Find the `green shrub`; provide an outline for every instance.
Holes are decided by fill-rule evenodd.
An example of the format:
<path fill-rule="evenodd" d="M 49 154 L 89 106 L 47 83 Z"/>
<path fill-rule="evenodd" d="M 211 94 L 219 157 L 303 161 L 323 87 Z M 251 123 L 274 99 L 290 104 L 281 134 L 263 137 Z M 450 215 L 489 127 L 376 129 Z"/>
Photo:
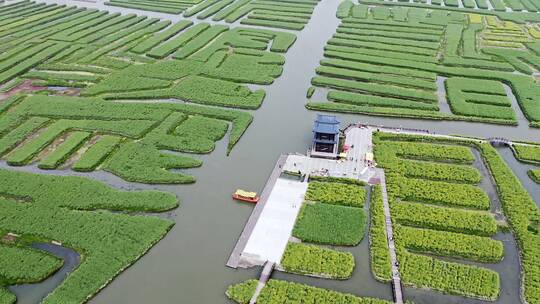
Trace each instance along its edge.
<path fill-rule="evenodd" d="M 452 112 L 456 114 L 470 116 L 475 116 L 491 118 L 504 119 L 515 121 L 516 119 L 515 114 L 501 84 L 492 81 L 484 80 L 476 80 L 472 83 L 471 79 L 463 78 L 453 78 L 446 79 L 445 83 L 448 99 Z"/>
<path fill-rule="evenodd" d="M 497 231 L 497 224 L 493 216 L 487 212 L 483 212 L 455 209 L 436 206 L 432 206 L 420 203 L 408 203 L 402 202 L 392 207 L 392 217 L 400 224 L 415 227 L 421 227 L 440 230 L 483 236 L 493 236 Z"/>
<path fill-rule="evenodd" d="M 61 165 L 65 161 L 75 152 L 80 148 L 83 144 L 92 134 L 88 132 L 82 132 L 74 132 L 67 137 L 65 141 L 64 141 L 58 146 L 44 158 L 39 163 L 38 167 L 42 169 L 54 169 Z"/>
<path fill-rule="evenodd" d="M 516 144 L 512 145 L 512 149 L 517 159 L 521 161 L 535 163 L 540 163 L 540 146 L 531 145 L 527 145 Z"/>
<path fill-rule="evenodd" d="M 529 177 L 534 181 L 539 184 L 540 184 L 540 169 L 533 169 L 535 170 L 530 170 L 527 172 Z"/>
<path fill-rule="evenodd" d="M 396 238 L 408 251 L 433 254 L 439 256 L 456 257 L 480 262 L 495 263 L 500 262 L 503 257 L 503 246 L 501 242 L 486 237 L 474 236 L 458 233 L 405 227 L 399 227 L 396 231 Z"/>
<path fill-rule="evenodd" d="M 26 283 L 32 283 L 41 281 L 52 274 L 62 266 L 63 261 L 55 256 L 48 254 L 47 252 L 24 247 L 9 246 L 0 244 L 0 286 L 12 285 Z"/>
<path fill-rule="evenodd" d="M 398 255 L 401 278 L 404 284 L 414 286 L 418 288 L 428 288 L 438 290 L 447 293 L 480 298 L 490 300 L 494 300 L 498 297 L 500 289 L 500 281 L 498 273 L 488 269 L 439 260 L 432 257 L 404 252 L 400 252 Z"/>
<path fill-rule="evenodd" d="M 312 175 L 310 176 L 309 177 L 309 181 L 327 182 L 334 183 L 340 183 L 354 185 L 363 186 L 367 185 L 366 182 L 357 179 L 351 178 L 340 177 L 326 176 L 322 176 Z"/>
<path fill-rule="evenodd" d="M 308 285 L 297 283 L 271 279 L 262 290 L 257 300 L 258 304 L 281 304 L 290 303 L 294 301 L 298 303 L 313 303 L 328 304 L 332 303 L 351 304 L 388 304 L 392 302 L 374 298 L 360 297 L 350 294 L 341 293 L 336 291 L 314 287 Z M 251 280 L 236 285 L 232 285 L 229 289 L 234 288 L 242 289 L 253 284 Z M 234 299 L 237 303 L 242 304 L 248 303 Z M 240 285 L 239 288 L 235 286 Z"/>
<path fill-rule="evenodd" d="M 360 186 L 340 183 L 316 182 L 310 182 L 305 197 L 306 200 L 330 204 L 357 207 L 363 207 L 366 196 L 365 189 Z"/>
<path fill-rule="evenodd" d="M 258 282 L 257 280 L 249 280 L 238 284 L 230 285 L 227 289 L 226 294 L 228 298 L 240 304 L 248 304 L 253 296 L 255 292 Z"/>
<path fill-rule="evenodd" d="M 289 243 L 287 246 L 280 263 L 281 267 L 288 272 L 334 279 L 346 279 L 350 277 L 354 269 L 355 263 L 353 255 L 348 252 L 342 252 L 330 249 L 327 249 L 316 246 L 293 243 Z"/>
<path fill-rule="evenodd" d="M 73 271 L 42 302 L 47 304 L 58 303 L 82 303 L 94 295 L 116 276 L 138 259 L 166 234 L 174 222 L 154 217 L 129 215 L 104 211 L 90 212 L 81 210 L 104 209 L 126 211 L 161 211 L 175 208 L 178 204 L 175 196 L 167 193 L 152 191 L 142 191 L 134 192 L 120 191 L 93 180 L 79 177 L 57 176 L 0 170 L 0 191 L 4 197 L 0 202 L 0 230 L 13 232 L 23 236 L 31 236 L 35 240 L 44 242 L 55 241 L 61 242 L 63 246 L 75 249 L 82 257 L 79 266 Z M 32 203 L 21 203 L 17 200 L 27 201 Z"/>
<path fill-rule="evenodd" d="M 386 230 L 386 223 L 384 213 L 381 186 L 377 185 L 372 188 L 372 191 L 370 209 L 371 214 L 370 237 L 370 255 L 371 269 L 374 276 L 377 280 L 385 282 L 391 281 L 392 274 L 391 265 L 391 261 Z"/>
<path fill-rule="evenodd" d="M 488 210 L 490 206 L 490 200 L 486 193 L 481 189 L 477 187 L 469 185 L 426 180 L 420 179 L 406 178 L 395 175 L 388 175 L 389 184 L 391 185 L 393 195 L 405 201 L 428 203 L 452 207 L 458 207 L 482 210 Z"/>
<path fill-rule="evenodd" d="M 76 171 L 86 172 L 95 170 L 113 151 L 120 144 L 121 138 L 115 136 L 107 135 L 102 135 L 97 142 L 87 149 L 77 161 L 73 164 L 72 169 Z"/>
<path fill-rule="evenodd" d="M 357 245 L 363 237 L 366 223 L 366 219 L 363 209 L 359 208 L 349 207 L 319 203 L 313 204 L 305 204 L 299 214 L 292 235 L 306 242 L 335 245 Z"/>
<path fill-rule="evenodd" d="M 130 51 L 140 54 L 144 53 L 148 51 L 156 46 L 172 37 L 182 31 L 191 26 L 194 22 L 186 20 L 182 20 L 176 23 L 172 26 L 161 32 L 153 35 L 149 38 L 138 44 L 133 48 Z"/>

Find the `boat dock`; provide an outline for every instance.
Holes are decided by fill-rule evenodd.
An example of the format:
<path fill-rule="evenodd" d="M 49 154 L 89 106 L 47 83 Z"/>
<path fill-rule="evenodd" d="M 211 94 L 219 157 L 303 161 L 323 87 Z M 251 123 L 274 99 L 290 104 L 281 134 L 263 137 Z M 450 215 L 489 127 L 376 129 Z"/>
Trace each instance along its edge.
<path fill-rule="evenodd" d="M 393 237 L 393 229 L 387 195 L 384 171 L 374 167 L 373 159 L 365 159 L 373 152 L 372 139 L 372 133 L 377 130 L 372 126 L 352 125 L 345 129 L 345 144 L 349 148 L 344 158 L 338 160 L 334 159 L 318 158 L 297 154 L 281 155 L 267 181 L 258 203 L 251 214 L 227 263 L 228 267 L 236 268 L 241 267 L 264 266 L 256 292 L 249 303 L 255 303 L 258 295 L 271 275 L 274 266 L 279 265 L 284 252 L 291 235 L 308 186 L 307 180 L 303 181 L 296 179 L 281 177 L 283 172 L 298 173 L 303 176 L 315 175 L 352 178 L 361 180 L 371 183 L 381 183 L 383 195 L 385 222 L 388 241 L 388 249 L 391 257 L 392 267 L 392 285 L 395 303 L 399 304 L 403 303 L 402 287 Z"/>
<path fill-rule="evenodd" d="M 254 229 L 267 203 L 273 188 L 282 172 L 283 168 L 288 157 L 288 155 L 281 155 L 275 165 L 260 196 L 260 200 L 255 206 L 234 248 L 226 264 L 228 267 L 237 268 L 240 266 L 241 256 Z"/>

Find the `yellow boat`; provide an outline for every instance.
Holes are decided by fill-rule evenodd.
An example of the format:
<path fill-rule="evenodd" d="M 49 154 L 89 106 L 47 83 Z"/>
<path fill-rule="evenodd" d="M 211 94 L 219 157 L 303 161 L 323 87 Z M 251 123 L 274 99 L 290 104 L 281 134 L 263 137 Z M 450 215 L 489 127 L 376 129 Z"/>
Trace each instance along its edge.
<path fill-rule="evenodd" d="M 250 192 L 239 189 L 232 195 L 233 199 L 247 202 L 256 203 L 259 201 L 259 197 L 258 197 L 256 192 Z"/>

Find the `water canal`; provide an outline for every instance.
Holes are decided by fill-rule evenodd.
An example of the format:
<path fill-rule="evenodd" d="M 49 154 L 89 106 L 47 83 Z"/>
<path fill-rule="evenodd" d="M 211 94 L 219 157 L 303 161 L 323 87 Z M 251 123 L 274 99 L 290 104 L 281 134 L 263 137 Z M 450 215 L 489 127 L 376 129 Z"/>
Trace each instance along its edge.
<path fill-rule="evenodd" d="M 180 208 L 165 215 L 175 220 L 176 224 L 168 235 L 135 264 L 124 272 L 89 302 L 97 304 L 124 303 L 159 303 L 206 304 L 229 303 L 224 294 L 228 285 L 249 279 L 258 277 L 259 269 L 229 269 L 225 264 L 252 209 L 250 205 L 238 203 L 230 199 L 230 194 L 238 187 L 257 191 L 261 191 L 280 153 L 297 152 L 304 153 L 310 143 L 311 127 L 316 112 L 309 111 L 304 108 L 306 92 L 319 61 L 322 57 L 324 44 L 333 34 L 339 23 L 335 15 L 339 0 L 322 0 L 316 9 L 310 22 L 303 31 L 297 34 L 297 41 L 287 54 L 283 75 L 271 85 L 266 87 L 267 95 L 262 107 L 253 113 L 254 121 L 230 155 L 226 156 L 226 140 L 219 141 L 213 153 L 200 157 L 204 162 L 203 167 L 187 171 L 197 177 L 196 184 L 184 186 L 153 186 L 125 182 L 107 173 L 97 172 L 86 175 L 124 189 L 159 189 L 175 193 L 181 201 Z M 338 115 L 343 125 L 358 122 L 391 126 L 427 129 L 440 134 L 456 134 L 480 137 L 496 136 L 522 140 L 540 141 L 540 129 L 531 129 L 525 124 L 514 127 L 462 122 L 450 122 L 389 118 L 359 115 Z M 336 281 L 275 273 L 274 278 L 284 279 L 361 295 L 391 299 L 391 285 L 375 282 L 369 269 L 368 240 L 367 235 L 358 247 L 347 249 L 354 253 L 357 261 L 357 267 L 351 280 Z M 406 299 L 412 299 L 417 303 L 482 303 L 480 301 L 442 295 L 421 290 L 405 289 Z M 516 163 L 510 151 L 502 151 L 506 159 L 536 200 L 540 199 L 540 186 L 528 181 L 522 164 Z M 33 288 L 16 293 L 20 298 L 19 304 L 36 304 L 36 295 L 42 295 L 50 286 L 39 284 Z M 515 263 L 515 255 L 508 259 L 511 264 L 504 262 L 500 266 L 513 277 L 519 274 L 519 268 Z M 113 11 L 125 11 L 120 8 L 106 7 L 101 3 L 93 3 L 68 1 L 73 5 L 96 7 Z M 515 252 L 513 241 L 504 242 L 512 256 Z M 47 0 L 46 2 L 66 3 L 66 1 Z M 39 171 L 33 167 L 20 170 Z M 62 174 L 72 174 L 69 170 Z"/>

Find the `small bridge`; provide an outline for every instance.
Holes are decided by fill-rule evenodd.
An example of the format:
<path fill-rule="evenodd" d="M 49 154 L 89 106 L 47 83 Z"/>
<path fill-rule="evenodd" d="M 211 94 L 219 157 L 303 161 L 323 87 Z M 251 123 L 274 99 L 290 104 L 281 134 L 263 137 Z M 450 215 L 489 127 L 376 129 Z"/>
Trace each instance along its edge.
<path fill-rule="evenodd" d="M 270 279 L 273 270 L 275 265 L 273 262 L 267 261 L 264 265 L 263 269 L 261 273 L 257 287 L 255 292 L 250 300 L 249 304 L 255 304 L 259 295 L 269 279 Z"/>
<path fill-rule="evenodd" d="M 509 139 L 501 137 L 492 137 L 487 139 L 490 143 L 491 145 L 496 146 L 508 146 L 512 143 L 511 142 Z"/>

